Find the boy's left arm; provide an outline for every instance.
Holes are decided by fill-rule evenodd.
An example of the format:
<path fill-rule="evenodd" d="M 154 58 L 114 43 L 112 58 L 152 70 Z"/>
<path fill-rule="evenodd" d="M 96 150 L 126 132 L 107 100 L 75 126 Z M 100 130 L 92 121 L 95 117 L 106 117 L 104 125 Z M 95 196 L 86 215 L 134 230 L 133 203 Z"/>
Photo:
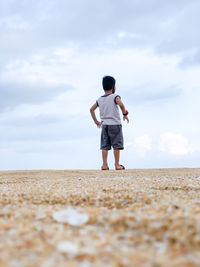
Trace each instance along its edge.
<path fill-rule="evenodd" d="M 123 120 L 127 120 L 127 123 L 129 123 L 129 120 L 127 114 L 128 116 L 127 111 L 128 110 L 126 110 L 124 105 L 119 96 L 117 96 L 115 100 L 116 102 L 120 107 L 123 114 Z"/>
<path fill-rule="evenodd" d="M 97 127 L 101 127 L 101 123 L 97 120 L 95 113 L 96 108 L 98 107 L 97 103 L 95 103 L 90 109 L 90 111 L 92 118 L 97 126 Z"/>

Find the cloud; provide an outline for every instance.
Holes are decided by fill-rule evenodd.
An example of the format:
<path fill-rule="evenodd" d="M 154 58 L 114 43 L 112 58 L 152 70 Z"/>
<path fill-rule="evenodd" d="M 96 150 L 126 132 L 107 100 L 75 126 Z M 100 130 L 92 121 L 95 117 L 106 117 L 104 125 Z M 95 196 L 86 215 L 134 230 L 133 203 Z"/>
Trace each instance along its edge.
<path fill-rule="evenodd" d="M 187 3 L 183 3 L 180 8 L 176 13 L 171 16 L 168 13 L 168 23 L 162 27 L 161 28 L 163 31 L 162 39 L 160 39 L 160 43 L 157 47 L 157 51 L 163 53 L 175 53 L 181 55 L 197 48 L 198 48 L 198 44 L 200 39 L 200 34 L 195 25 L 199 25 L 200 21 L 199 12 L 200 8 L 200 4 L 198 0 L 194 0 Z M 178 2 L 176 1 L 175 5 Z"/>
<path fill-rule="evenodd" d="M 147 102 L 159 102 L 168 101 L 172 99 L 180 97 L 183 93 L 183 91 L 181 88 L 174 84 L 173 86 L 173 84 L 169 86 L 165 87 L 165 84 L 158 84 L 158 82 L 157 80 L 157 84 L 142 84 L 132 89 L 133 90 L 127 88 L 126 90 L 130 92 L 128 93 L 132 95 L 131 101 L 133 101 L 137 104 L 139 104 Z"/>
<path fill-rule="evenodd" d="M 0 81 L 0 112 L 7 110 L 12 109 L 17 106 L 23 104 L 37 104 L 45 102 L 67 91 L 73 89 L 71 86 L 64 85 L 56 86 L 47 85 L 43 83 L 27 83 L 29 82 L 16 83 L 12 82 L 12 83 Z"/>
<path fill-rule="evenodd" d="M 137 154 L 138 154 L 143 157 L 146 153 L 152 149 L 152 140 L 148 135 L 144 135 L 142 136 L 141 136 L 135 139 L 134 142 L 127 142 L 125 143 L 125 147 L 132 147 L 135 151 L 136 149 Z"/>
<path fill-rule="evenodd" d="M 171 0 L 163 2 L 155 0 L 137 1 L 109 1 L 103 0 L 100 2 L 89 0 L 84 1 L 78 0 L 72 1 L 58 0 L 46 1 L 42 0 L 34 1 L 23 1 L 19 3 L 16 1 L 8 1 L 2 0 L 0 5 L 1 15 L 0 26 L 1 42 L 0 46 L 2 53 L 22 56 L 28 53 L 37 53 L 38 50 L 54 48 L 58 46 L 64 46 L 70 42 L 79 44 L 81 50 L 98 51 L 104 49 L 117 49 L 120 47 L 138 47 L 138 45 L 146 47 L 151 47 L 159 53 L 179 53 L 198 46 L 199 32 L 196 26 L 200 23 L 199 14 L 199 2 L 195 0 L 188 1 L 184 0 L 180 1 L 173 1 Z M 11 45 L 14 40 L 15 46 Z"/>
<path fill-rule="evenodd" d="M 143 93 L 143 99 L 146 101 L 153 101 L 168 100 L 172 98 L 179 97 L 181 95 L 182 91 L 182 90 L 175 85 L 172 85 L 172 86 L 162 89 L 158 91 L 150 91 L 150 90 L 145 93 Z"/>
<path fill-rule="evenodd" d="M 50 125 L 55 125 L 64 121 L 64 118 L 61 116 L 54 114 L 44 114 L 38 113 L 40 114 L 35 114 L 27 112 L 27 113 L 22 116 L 13 116 L 9 118 L 8 116 L 6 117 L 0 118 L 0 122 L 1 126 L 8 127 L 14 127 L 21 128 L 21 129 L 25 126 L 31 130 L 36 129 L 39 127 L 43 126 L 46 127 Z M 39 111 L 39 106 L 38 109 Z"/>
<path fill-rule="evenodd" d="M 171 155 L 178 156 L 183 156 L 189 154 L 191 151 L 189 145 L 188 139 L 186 137 L 179 134 L 169 133 L 165 133 L 160 136 L 159 146 L 159 150 L 163 152 L 165 152 Z"/>
<path fill-rule="evenodd" d="M 12 30 L 24 30 L 29 28 L 29 26 L 27 22 L 21 17 L 16 15 L 12 15 L 14 16 L 7 16 L 1 19 L 0 22 L 0 27 L 2 27 Z"/>
<path fill-rule="evenodd" d="M 184 68 L 193 67 L 199 67 L 200 61 L 200 50 L 198 49 L 194 51 L 189 51 L 182 59 L 179 64 L 180 67 L 186 69 Z"/>

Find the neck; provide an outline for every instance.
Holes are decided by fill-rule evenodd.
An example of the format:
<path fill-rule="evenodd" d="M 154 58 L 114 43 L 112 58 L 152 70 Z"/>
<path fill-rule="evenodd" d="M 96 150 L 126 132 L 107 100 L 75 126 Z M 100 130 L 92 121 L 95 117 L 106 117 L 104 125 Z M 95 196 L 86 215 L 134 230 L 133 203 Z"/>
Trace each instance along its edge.
<path fill-rule="evenodd" d="M 104 95 L 112 94 L 113 92 L 112 88 L 111 90 L 105 91 L 105 94 Z"/>

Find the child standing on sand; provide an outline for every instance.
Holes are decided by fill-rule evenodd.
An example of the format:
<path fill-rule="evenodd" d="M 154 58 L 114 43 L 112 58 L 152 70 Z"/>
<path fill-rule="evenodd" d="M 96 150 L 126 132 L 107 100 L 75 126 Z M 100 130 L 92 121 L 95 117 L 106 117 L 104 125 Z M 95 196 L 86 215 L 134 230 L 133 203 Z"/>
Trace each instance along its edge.
<path fill-rule="evenodd" d="M 124 166 L 119 164 L 120 152 L 123 148 L 123 140 L 122 127 L 120 115 L 118 105 L 123 113 L 123 120 L 127 120 L 129 122 L 128 116 L 128 112 L 125 107 L 119 95 L 115 94 L 116 87 L 115 86 L 116 81 L 113 77 L 109 76 L 104 76 L 102 83 L 105 94 L 98 99 L 94 105 L 90 108 L 90 112 L 93 119 L 97 127 L 102 127 L 101 138 L 101 145 L 103 164 L 101 170 L 109 170 L 108 163 L 107 164 L 108 151 L 112 146 L 114 150 L 115 166 L 115 170 L 124 170 L 125 168 Z M 100 113 L 101 122 L 98 121 L 95 114 L 96 107 L 99 107 Z"/>

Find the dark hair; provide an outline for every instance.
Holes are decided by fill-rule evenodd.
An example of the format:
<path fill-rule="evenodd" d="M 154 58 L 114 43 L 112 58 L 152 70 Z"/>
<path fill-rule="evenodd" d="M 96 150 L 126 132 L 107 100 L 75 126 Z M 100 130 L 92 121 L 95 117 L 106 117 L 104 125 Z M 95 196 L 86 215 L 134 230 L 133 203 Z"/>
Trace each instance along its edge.
<path fill-rule="evenodd" d="M 111 76 L 104 76 L 102 82 L 103 87 L 104 91 L 106 91 L 110 90 L 114 87 L 116 82 L 114 78 Z"/>

